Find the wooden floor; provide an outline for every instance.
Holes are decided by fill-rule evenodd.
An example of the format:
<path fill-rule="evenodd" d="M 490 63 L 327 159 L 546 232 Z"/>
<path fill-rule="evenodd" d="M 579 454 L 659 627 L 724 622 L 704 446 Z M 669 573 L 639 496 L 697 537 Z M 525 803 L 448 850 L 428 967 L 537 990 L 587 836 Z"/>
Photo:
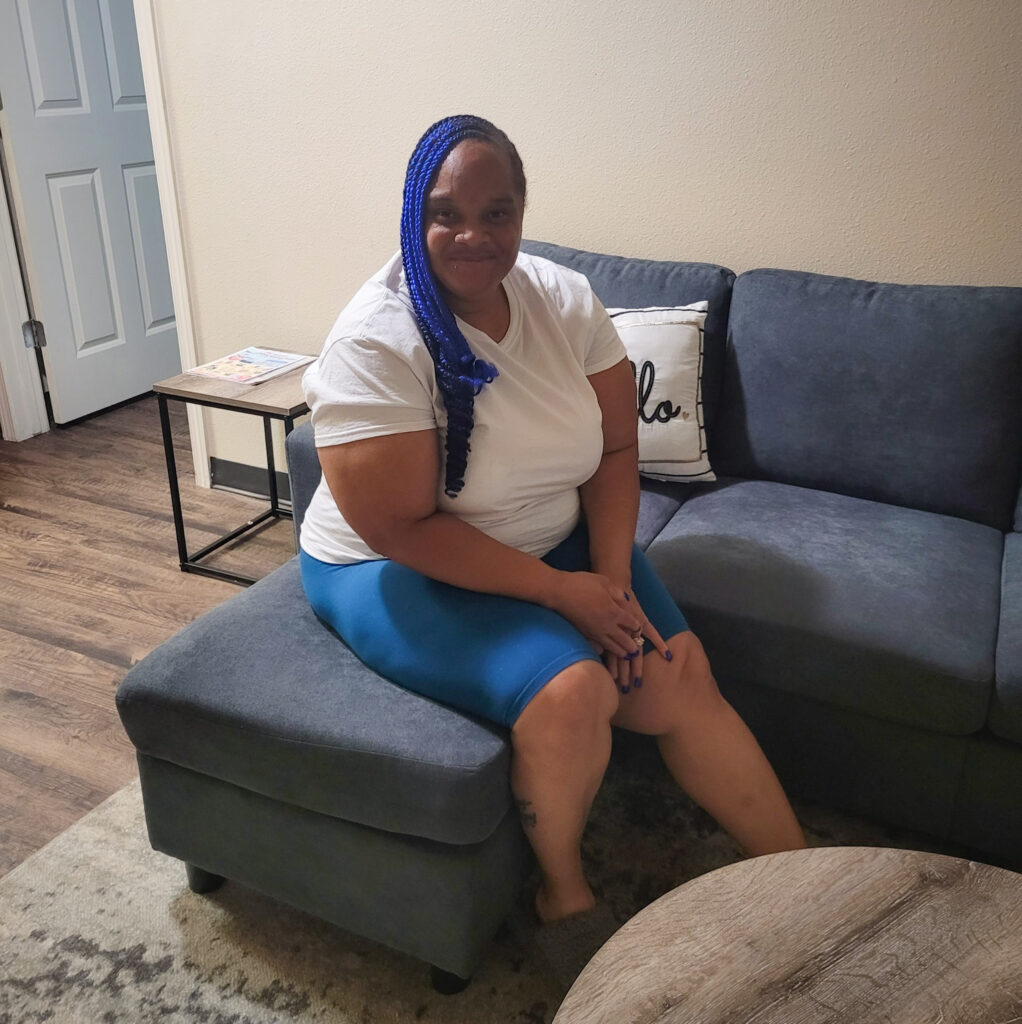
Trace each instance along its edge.
<path fill-rule="evenodd" d="M 191 620 L 240 591 L 236 585 L 179 571 L 156 398 L 150 397 L 83 422 L 18 443 L 0 442 L 0 876 L 8 871 L 137 775 L 133 751 L 121 728 L 114 704 L 115 689 L 128 668 Z M 190 551 L 194 551 L 266 508 L 265 501 L 194 486 L 184 406 L 170 403 Z M 292 524 L 282 519 L 219 553 L 209 563 L 256 576 L 267 573 L 294 554 Z"/>

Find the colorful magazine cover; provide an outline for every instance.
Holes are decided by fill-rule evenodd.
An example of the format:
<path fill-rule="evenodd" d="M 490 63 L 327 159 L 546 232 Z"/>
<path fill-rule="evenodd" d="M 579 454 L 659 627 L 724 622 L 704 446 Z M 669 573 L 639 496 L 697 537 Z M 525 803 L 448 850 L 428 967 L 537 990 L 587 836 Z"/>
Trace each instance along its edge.
<path fill-rule="evenodd" d="M 192 374 L 234 382 L 255 384 L 266 380 L 312 361 L 315 357 L 257 347 L 249 347 L 186 371 Z"/>

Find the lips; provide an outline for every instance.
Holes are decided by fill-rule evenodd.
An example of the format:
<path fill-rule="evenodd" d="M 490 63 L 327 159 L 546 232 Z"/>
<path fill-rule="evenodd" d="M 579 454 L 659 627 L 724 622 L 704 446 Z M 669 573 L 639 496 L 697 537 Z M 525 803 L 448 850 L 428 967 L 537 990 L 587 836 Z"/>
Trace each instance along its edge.
<path fill-rule="evenodd" d="M 452 263 L 457 263 L 461 262 L 470 263 L 478 263 L 490 261 L 496 258 L 496 254 L 490 253 L 481 254 L 479 253 L 468 254 L 450 255 L 447 260 Z"/>

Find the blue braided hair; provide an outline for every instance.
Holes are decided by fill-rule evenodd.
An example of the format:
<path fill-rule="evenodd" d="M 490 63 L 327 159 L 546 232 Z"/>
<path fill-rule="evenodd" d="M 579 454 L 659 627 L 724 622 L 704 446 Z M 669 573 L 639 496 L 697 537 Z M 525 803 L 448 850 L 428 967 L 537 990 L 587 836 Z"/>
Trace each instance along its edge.
<path fill-rule="evenodd" d="M 463 487 L 474 417 L 474 397 L 498 375 L 496 367 L 476 357 L 443 296 L 430 265 L 425 239 L 426 203 L 442 164 L 452 149 L 467 139 L 478 139 L 488 142 L 508 156 L 514 180 L 524 201 L 526 184 L 521 160 L 513 144 L 501 130 L 485 119 L 470 115 L 459 115 L 442 119 L 431 126 L 419 140 L 409 161 L 404 188 L 400 235 L 403 267 L 418 326 L 434 364 L 437 380 L 448 416 L 446 441 L 445 494 L 454 498 Z"/>

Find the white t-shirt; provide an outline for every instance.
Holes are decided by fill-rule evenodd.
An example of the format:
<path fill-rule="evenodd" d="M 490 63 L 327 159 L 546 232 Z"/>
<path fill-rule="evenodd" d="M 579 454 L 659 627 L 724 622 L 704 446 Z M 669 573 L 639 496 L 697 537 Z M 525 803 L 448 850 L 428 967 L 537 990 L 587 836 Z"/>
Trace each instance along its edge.
<path fill-rule="evenodd" d="M 336 321 L 318 358 L 304 374 L 303 387 L 311 412 L 317 448 L 369 437 L 430 429 L 438 430 L 440 471 L 437 488 L 437 509 L 458 516 L 503 543 L 540 557 L 561 542 L 577 524 L 580 508 L 578 489 L 598 468 L 603 446 L 601 411 L 587 376 L 609 368 L 625 358 L 625 349 L 611 321 L 584 276 L 543 259 L 522 253 L 503 283 L 510 303 L 510 328 L 499 343 L 459 319 L 458 323 L 475 355 L 495 365 L 499 375 L 476 396 L 464 488 L 453 499 L 444 493 L 444 437 L 447 419 L 432 360 L 415 320 L 399 253 L 361 288 Z M 303 520 L 299 542 L 307 553 L 324 562 L 343 564 L 380 557 L 347 524 L 322 479 Z"/>

